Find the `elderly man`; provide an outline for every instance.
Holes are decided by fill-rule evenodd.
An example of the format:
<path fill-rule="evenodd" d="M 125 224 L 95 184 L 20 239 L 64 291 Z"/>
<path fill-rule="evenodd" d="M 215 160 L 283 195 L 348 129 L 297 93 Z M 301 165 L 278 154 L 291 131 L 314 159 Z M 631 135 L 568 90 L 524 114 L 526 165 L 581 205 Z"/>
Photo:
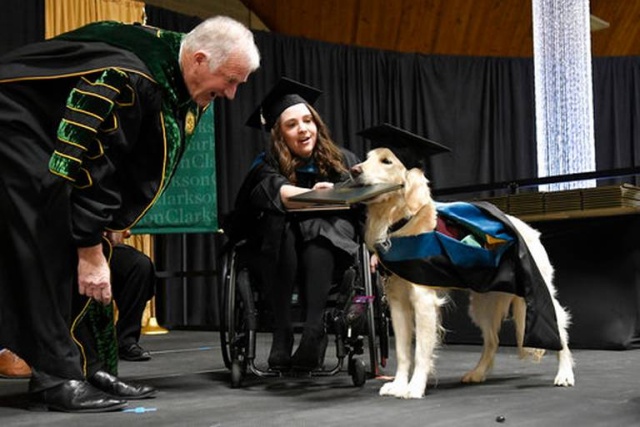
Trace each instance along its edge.
<path fill-rule="evenodd" d="M 111 303 L 110 269 L 103 248 L 104 232 L 125 230 L 134 225 L 156 200 L 169 181 L 192 134 L 202 109 L 216 97 L 234 98 L 237 89 L 259 65 L 260 57 L 251 32 L 240 23 L 225 17 L 215 17 L 205 21 L 186 35 L 141 26 L 106 22 L 95 23 L 44 42 L 25 46 L 0 58 L 0 233 L 3 237 L 0 253 L 0 342 L 17 353 L 33 369 L 29 387 L 33 404 L 38 409 L 74 412 L 99 412 L 121 409 L 129 399 L 151 396 L 149 388 L 127 384 L 106 371 L 91 372 L 73 331 L 90 314 L 92 305 Z M 86 303 L 80 312 L 71 308 L 75 293 L 85 296 Z"/>

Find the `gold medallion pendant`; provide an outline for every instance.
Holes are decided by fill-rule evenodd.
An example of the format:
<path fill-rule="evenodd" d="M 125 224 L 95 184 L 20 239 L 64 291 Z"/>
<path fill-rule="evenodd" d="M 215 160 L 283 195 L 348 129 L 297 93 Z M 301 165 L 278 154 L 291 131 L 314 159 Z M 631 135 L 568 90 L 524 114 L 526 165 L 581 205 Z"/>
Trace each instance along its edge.
<path fill-rule="evenodd" d="M 196 122 L 196 118 L 195 114 L 191 111 L 188 111 L 185 120 L 185 131 L 187 135 L 190 135 L 194 133 Z"/>

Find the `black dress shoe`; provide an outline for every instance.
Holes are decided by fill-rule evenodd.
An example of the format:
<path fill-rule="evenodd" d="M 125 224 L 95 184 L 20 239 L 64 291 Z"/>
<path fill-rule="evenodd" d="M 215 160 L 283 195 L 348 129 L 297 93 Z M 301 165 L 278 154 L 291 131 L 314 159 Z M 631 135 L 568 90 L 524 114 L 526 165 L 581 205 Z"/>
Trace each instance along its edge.
<path fill-rule="evenodd" d="M 142 348 L 138 343 L 133 343 L 119 349 L 119 358 L 124 360 L 131 361 L 147 361 L 151 359 L 151 354 L 147 351 Z"/>
<path fill-rule="evenodd" d="M 68 380 L 60 385 L 31 394 L 31 404 L 30 409 L 38 411 L 45 411 L 50 410 L 66 412 L 83 413 L 93 413 L 115 411 L 119 410 L 127 406 L 126 400 L 117 399 L 95 388 L 86 381 L 72 380 Z"/>
<path fill-rule="evenodd" d="M 89 383 L 100 390 L 112 396 L 119 398 L 130 400 L 144 399 L 154 397 L 158 390 L 150 386 L 135 384 L 127 384 L 116 377 L 104 371 L 98 371 L 88 378 Z"/>

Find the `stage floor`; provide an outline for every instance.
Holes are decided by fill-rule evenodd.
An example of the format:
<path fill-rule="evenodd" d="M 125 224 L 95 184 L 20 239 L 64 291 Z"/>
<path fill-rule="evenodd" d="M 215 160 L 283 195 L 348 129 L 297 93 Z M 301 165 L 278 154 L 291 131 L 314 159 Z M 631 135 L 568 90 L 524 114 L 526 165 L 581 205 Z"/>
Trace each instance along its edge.
<path fill-rule="evenodd" d="M 486 383 L 479 385 L 463 385 L 459 381 L 462 374 L 473 367 L 479 356 L 480 346 L 449 345 L 439 349 L 436 374 L 431 377 L 426 397 L 417 401 L 378 396 L 378 390 L 394 369 L 393 351 L 381 378 L 369 378 L 363 387 L 355 387 L 346 371 L 330 377 L 298 378 L 259 378 L 249 375 L 241 388 L 230 388 L 230 372 L 223 365 L 218 333 L 211 331 L 173 331 L 165 335 L 143 336 L 141 344 L 153 354 L 149 362 L 120 362 L 120 375 L 123 379 L 147 383 L 160 389 L 156 399 L 131 401 L 127 411 L 99 414 L 74 414 L 33 412 L 26 410 L 27 380 L 0 379 L 0 422 L 1 426 L 170 426 L 385 426 L 497 426 L 640 426 L 640 351 L 574 350 L 576 386 L 572 388 L 553 387 L 556 365 L 555 354 L 548 353 L 540 363 L 519 360 L 513 348 L 501 348 L 492 374 Z M 261 333 L 258 344 L 259 358 L 263 363 L 268 352 L 269 336 Z M 327 366 L 333 361 L 334 348 L 330 344 L 327 355 Z"/>

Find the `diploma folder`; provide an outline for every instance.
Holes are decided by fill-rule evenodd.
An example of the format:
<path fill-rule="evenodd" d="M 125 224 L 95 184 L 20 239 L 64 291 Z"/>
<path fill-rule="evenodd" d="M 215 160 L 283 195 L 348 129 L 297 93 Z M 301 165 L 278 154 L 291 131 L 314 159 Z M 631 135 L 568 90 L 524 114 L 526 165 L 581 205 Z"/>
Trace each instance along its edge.
<path fill-rule="evenodd" d="M 314 190 L 297 195 L 290 198 L 291 201 L 308 203 L 320 205 L 347 206 L 370 199 L 382 194 L 402 188 L 404 184 L 377 184 L 362 186 L 336 184 L 333 188 L 320 189 Z"/>

